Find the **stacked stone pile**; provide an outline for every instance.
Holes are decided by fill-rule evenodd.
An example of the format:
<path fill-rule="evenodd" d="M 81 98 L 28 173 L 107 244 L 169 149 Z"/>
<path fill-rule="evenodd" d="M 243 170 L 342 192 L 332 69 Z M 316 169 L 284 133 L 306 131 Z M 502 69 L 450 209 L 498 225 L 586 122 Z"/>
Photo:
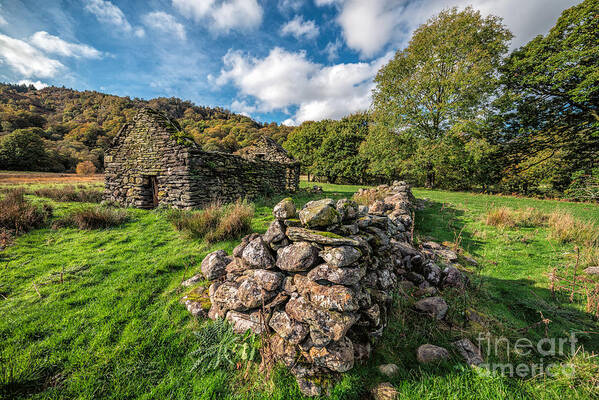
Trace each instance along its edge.
<path fill-rule="evenodd" d="M 264 235 L 254 234 L 245 237 L 229 257 L 223 250 L 209 254 L 201 264 L 202 275 L 212 282 L 208 290 L 210 305 L 208 317 L 227 319 L 239 333 L 248 330 L 268 336 L 270 348 L 276 359 L 282 361 L 297 378 L 300 389 L 307 395 L 319 395 L 321 388 L 314 378 L 350 370 L 356 362 L 369 357 L 372 343 L 381 336 L 386 325 L 393 292 L 400 286 L 417 287 L 431 295 L 447 282 L 448 274 L 414 248 L 410 242 L 413 219 L 410 187 L 404 183 L 398 182 L 387 188 L 389 195 L 370 209 L 347 199 L 336 201 L 326 199 L 309 202 L 298 213 L 291 199 L 282 200 L 273 210 L 275 218 Z M 443 319 L 448 307 L 441 297 L 427 297 L 415 304 L 417 309 L 438 319 Z M 189 310 L 195 313 L 202 308 L 195 302 L 190 300 L 186 303 Z M 183 283 L 188 286 L 202 278 L 197 276 Z"/>

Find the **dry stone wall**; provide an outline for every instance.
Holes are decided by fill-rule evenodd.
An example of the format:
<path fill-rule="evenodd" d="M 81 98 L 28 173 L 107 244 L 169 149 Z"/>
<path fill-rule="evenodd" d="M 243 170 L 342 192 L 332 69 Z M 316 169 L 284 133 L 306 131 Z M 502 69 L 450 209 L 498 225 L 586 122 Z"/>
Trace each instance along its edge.
<path fill-rule="evenodd" d="M 300 388 L 305 395 L 321 394 L 320 378 L 348 371 L 358 362 L 370 356 L 372 345 L 382 334 L 387 324 L 393 291 L 407 284 L 434 295 L 437 287 L 443 285 L 447 275 L 431 260 L 414 248 L 411 243 L 413 200 L 409 186 L 402 181 L 380 188 L 386 195 L 383 200 L 369 208 L 346 199 L 335 201 L 328 199 L 309 202 L 298 213 L 291 199 L 284 199 L 272 210 L 275 218 L 264 235 L 254 234 L 245 237 L 229 257 L 223 250 L 209 254 L 201 264 L 202 273 L 183 283 L 188 286 L 204 278 L 213 281 L 208 290 L 210 302 L 209 318 L 226 318 L 237 332 L 251 331 L 268 336 L 268 345 L 277 360 L 283 362 L 297 379 Z M 438 319 L 443 319 L 448 307 L 440 297 L 428 297 L 428 304 L 417 304 L 417 309 Z M 186 299 L 187 308 L 194 314 L 202 313 L 206 306 L 193 299 Z"/>
<path fill-rule="evenodd" d="M 254 198 L 265 195 L 295 191 L 299 186 L 299 165 L 294 162 L 286 163 L 260 159 L 249 159 L 230 154 L 203 151 L 190 139 L 182 135 L 180 127 L 162 114 L 148 108 L 139 111 L 131 124 L 127 124 L 119 131 L 105 157 L 105 200 L 139 208 L 152 208 L 159 204 L 165 204 L 180 208 L 201 207 L 213 202 L 227 203 L 242 198 Z"/>

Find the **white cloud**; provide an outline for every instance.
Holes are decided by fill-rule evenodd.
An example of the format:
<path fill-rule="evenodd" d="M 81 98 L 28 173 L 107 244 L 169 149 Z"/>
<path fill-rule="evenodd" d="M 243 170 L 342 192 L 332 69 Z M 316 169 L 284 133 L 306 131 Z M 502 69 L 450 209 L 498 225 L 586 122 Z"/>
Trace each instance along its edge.
<path fill-rule="evenodd" d="M 230 109 L 231 107 L 231 111 L 245 115 L 249 116 L 250 114 L 255 112 L 258 111 L 257 107 L 255 106 L 250 105 L 245 101 L 234 100 L 231 104 Z"/>
<path fill-rule="evenodd" d="M 182 40 L 186 40 L 186 34 L 184 26 L 180 23 L 171 15 L 160 11 L 152 12 L 147 14 L 142 17 L 142 20 L 147 26 L 166 33 L 171 34 L 177 37 Z"/>
<path fill-rule="evenodd" d="M 343 0 L 315 0 L 315 4 L 318 6 L 324 6 L 337 4 L 343 2 Z"/>
<path fill-rule="evenodd" d="M 304 0 L 279 0 L 278 4 L 277 5 L 278 9 L 283 13 L 287 13 L 291 11 L 296 12 L 301 8 L 304 2 Z"/>
<path fill-rule="evenodd" d="M 323 53 L 327 54 L 327 60 L 332 61 L 339 57 L 338 52 L 342 45 L 342 43 L 339 39 L 334 42 L 329 42 L 325 48 Z"/>
<path fill-rule="evenodd" d="M 12 68 L 24 76 L 29 77 L 34 76 L 44 78 L 56 76 L 65 66 L 58 61 L 47 57 L 40 51 L 26 42 L 1 34 L 0 35 L 0 58 Z"/>
<path fill-rule="evenodd" d="M 297 110 L 293 117 L 286 120 L 286 124 L 300 123 L 307 120 L 318 120 L 326 118 L 340 118 L 350 113 L 368 109 L 371 103 L 371 90 L 373 86 L 373 77 L 381 66 L 390 59 L 391 53 L 370 63 L 354 63 L 325 66 L 312 62 L 306 58 L 306 52 L 291 53 L 279 48 L 273 48 L 267 57 L 260 59 L 250 57 L 239 52 L 229 52 L 223 59 L 225 67 L 215 82 L 220 85 L 232 82 L 240 91 L 243 96 L 255 98 L 255 105 L 249 105 L 245 102 L 235 101 L 234 105 L 240 111 L 242 106 L 247 110 L 265 112 L 280 110 L 286 111 L 290 107 L 296 106 Z"/>
<path fill-rule="evenodd" d="M 138 27 L 134 28 L 129 22 L 120 8 L 109 1 L 105 0 L 88 0 L 85 9 L 95 15 L 98 20 L 103 23 L 115 26 L 120 30 L 127 33 L 132 33 L 138 37 L 143 37 L 145 33 L 144 29 Z"/>
<path fill-rule="evenodd" d="M 208 27 L 218 32 L 228 32 L 232 30 L 247 30 L 258 27 L 261 24 L 263 16 L 263 10 L 256 0 L 225 0 L 221 1 L 215 0 L 172 0 L 173 6 L 183 15 L 191 18 L 198 22 L 207 22 Z"/>
<path fill-rule="evenodd" d="M 45 83 L 38 80 L 37 81 L 33 81 L 26 79 L 22 80 L 19 80 L 17 83 L 20 85 L 28 85 L 26 86 L 32 85 L 37 89 L 39 90 L 49 86 L 49 85 Z"/>
<path fill-rule="evenodd" d="M 7 25 L 7 22 L 5 18 L 0 15 L 0 25 Z"/>
<path fill-rule="evenodd" d="M 308 21 L 304 21 L 302 16 L 297 15 L 294 19 L 287 22 L 281 29 L 281 35 L 292 35 L 299 40 L 303 36 L 309 39 L 314 39 L 319 33 L 319 29 L 316 25 L 314 21 L 310 20 Z"/>
<path fill-rule="evenodd" d="M 44 31 L 38 31 L 30 39 L 31 44 L 48 53 L 52 53 L 68 57 L 97 59 L 102 57 L 102 52 L 88 45 L 72 43 L 66 41 L 56 36 L 49 34 Z"/>
<path fill-rule="evenodd" d="M 338 23 L 341 25 L 344 39 L 349 47 L 360 51 L 363 56 L 370 57 L 379 51 L 391 38 L 398 21 L 391 5 L 392 3 L 385 0 L 370 0 L 367 2 L 359 0 L 350 0 L 344 4 L 337 19 Z"/>
<path fill-rule="evenodd" d="M 515 35 L 511 47 L 517 47 L 527 42 L 537 35 L 545 33 L 552 27 L 563 10 L 581 1 L 579 0 L 464 0 L 436 0 L 420 1 L 398 0 L 316 0 L 315 3 L 320 6 L 335 4 L 339 11 L 336 21 L 341 27 L 344 40 L 349 47 L 359 52 L 362 57 L 372 57 L 390 45 L 396 49 L 405 47 L 414 29 L 444 9 L 455 6 L 462 8 L 471 5 L 485 15 L 493 14 L 502 17 L 506 25 Z"/>

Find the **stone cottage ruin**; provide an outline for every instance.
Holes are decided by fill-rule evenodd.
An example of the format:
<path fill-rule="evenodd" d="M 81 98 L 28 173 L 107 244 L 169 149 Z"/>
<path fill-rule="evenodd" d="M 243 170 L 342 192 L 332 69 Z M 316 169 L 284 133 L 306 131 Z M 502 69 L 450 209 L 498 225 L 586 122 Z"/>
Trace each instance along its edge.
<path fill-rule="evenodd" d="M 204 151 L 190 138 L 185 136 L 177 122 L 171 120 L 163 114 L 149 108 L 142 108 L 130 124 L 125 124 L 117 134 L 105 156 L 105 190 L 104 199 L 125 206 L 150 209 L 164 204 L 179 208 L 201 207 L 214 202 L 228 203 L 241 198 L 255 198 L 260 196 L 295 191 L 299 185 L 299 163 L 289 156 L 280 145 L 268 138 L 264 138 L 256 145 L 239 155 Z"/>

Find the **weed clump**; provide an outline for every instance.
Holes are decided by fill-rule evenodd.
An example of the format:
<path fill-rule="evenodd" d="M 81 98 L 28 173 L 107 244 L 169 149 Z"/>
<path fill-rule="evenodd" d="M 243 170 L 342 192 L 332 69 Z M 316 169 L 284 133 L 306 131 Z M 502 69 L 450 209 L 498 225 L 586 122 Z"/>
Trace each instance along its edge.
<path fill-rule="evenodd" d="M 101 190 L 93 189 L 79 188 L 79 189 L 71 185 L 70 186 L 56 187 L 49 187 L 38 189 L 32 192 L 37 196 L 48 198 L 60 202 L 83 202 L 98 203 L 102 201 L 103 194 Z"/>
<path fill-rule="evenodd" d="M 176 229 L 183 232 L 190 237 L 194 239 L 203 239 L 210 243 L 231 239 L 236 239 L 250 232 L 251 230 L 251 222 L 254 215 L 254 206 L 246 201 L 239 200 L 235 203 L 222 206 L 217 204 L 213 204 L 202 210 L 198 211 L 170 210 L 167 218 Z"/>
<path fill-rule="evenodd" d="M 118 226 L 127 221 L 129 217 L 126 210 L 109 208 L 98 206 L 93 206 L 81 207 L 71 211 L 65 216 L 56 221 L 53 225 L 54 230 L 61 227 L 73 227 L 86 230 L 97 229 L 103 229 Z"/>
<path fill-rule="evenodd" d="M 540 211 L 530 207 L 523 210 L 516 210 L 504 207 L 490 209 L 485 216 L 485 224 L 504 228 L 527 227 L 536 227 L 543 226 L 548 228 L 549 232 L 549 237 L 556 240 L 561 243 L 575 243 L 581 245 L 593 247 L 599 245 L 599 227 L 594 223 L 590 221 L 582 221 L 575 218 L 572 214 L 560 210 L 556 210 L 549 214 L 544 213 Z"/>
<path fill-rule="evenodd" d="M 12 232 L 16 235 L 27 232 L 33 229 L 43 226 L 52 215 L 52 207 L 45 204 L 40 206 L 33 203 L 25 198 L 23 190 L 17 190 L 8 191 L 5 196 L 0 201 L 0 228 L 5 229 Z"/>
<path fill-rule="evenodd" d="M 522 210 L 516 210 L 506 207 L 498 207 L 488 211 L 485 217 L 485 223 L 488 225 L 507 228 L 522 227 L 531 227 L 542 226 L 546 224 L 549 218 L 545 213 L 531 207 L 526 208 Z"/>
<path fill-rule="evenodd" d="M 549 215 L 548 222 L 550 230 L 550 237 L 562 243 L 576 243 L 593 247 L 599 245 L 599 227 L 590 221 L 581 221 L 576 219 L 569 213 L 561 211 L 555 211 Z"/>
<path fill-rule="evenodd" d="M 485 223 L 488 225 L 500 227 L 516 227 L 515 215 L 515 211 L 506 207 L 500 207 L 489 210 L 485 218 Z"/>
<path fill-rule="evenodd" d="M 198 348 L 189 355 L 196 360 L 191 370 L 198 370 L 203 373 L 219 369 L 225 369 L 234 367 L 240 362 L 246 362 L 253 361 L 257 356 L 260 345 L 259 338 L 248 330 L 244 335 L 239 335 L 235 334 L 230 324 L 224 320 L 218 319 L 213 322 L 209 322 L 203 325 L 200 330 L 194 333 L 197 339 L 198 344 Z"/>

